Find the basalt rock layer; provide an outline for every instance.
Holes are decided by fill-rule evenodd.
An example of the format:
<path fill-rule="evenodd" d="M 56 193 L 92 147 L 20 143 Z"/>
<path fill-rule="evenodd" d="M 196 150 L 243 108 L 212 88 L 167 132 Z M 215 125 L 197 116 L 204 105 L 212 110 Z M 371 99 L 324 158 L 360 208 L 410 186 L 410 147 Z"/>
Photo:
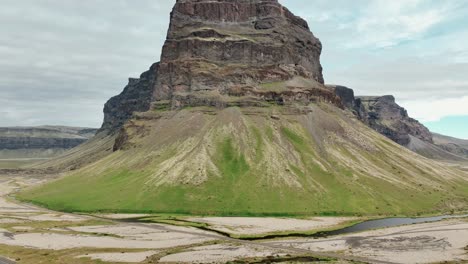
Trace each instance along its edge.
<path fill-rule="evenodd" d="M 95 135 L 97 129 L 87 128 L 68 127 L 46 126 L 40 127 L 4 127 L 0 128 L 0 159 L 7 168 L 11 168 L 40 160 L 58 156 L 71 149 L 86 142 L 87 140 Z"/>
<path fill-rule="evenodd" d="M 341 102 L 334 93 L 324 86 L 320 56 L 322 48 L 321 42 L 312 34 L 306 21 L 294 15 L 275 0 L 217 0 L 178 0 L 173 8 L 167 38 L 162 50 L 161 61 L 155 65 L 139 79 L 132 79 L 121 95 L 113 98 L 106 104 L 103 130 L 110 131 L 120 127 L 136 112 L 143 112 L 152 108 L 159 109 L 178 109 L 189 106 L 215 106 L 220 108 L 232 106 L 261 106 L 269 103 L 284 104 L 295 102 L 308 103 L 312 101 L 323 100 L 341 106 Z"/>
<path fill-rule="evenodd" d="M 349 110 L 360 120 L 368 126 L 386 137 L 403 146 L 427 158 L 454 162 L 461 162 L 466 163 L 466 153 L 460 145 L 452 142 L 462 143 L 464 140 L 455 139 L 439 135 L 431 134 L 430 130 L 418 121 L 410 117 L 405 109 L 396 103 L 395 98 L 389 95 L 385 96 L 371 96 L 355 97 L 353 90 L 345 86 L 333 85 L 328 85 L 340 99 L 344 107 Z"/>
<path fill-rule="evenodd" d="M 110 99 L 104 106 L 104 121 L 100 131 L 104 131 L 109 133 L 116 132 L 125 122 L 131 118 L 134 112 L 143 112 L 149 110 L 152 96 L 153 88 L 158 75 L 159 64 L 157 62 L 151 66 L 149 70 L 141 74 L 140 78 L 130 78 L 128 84 L 124 89 L 122 93 Z"/>
<path fill-rule="evenodd" d="M 45 126 L 43 127 L 4 127 L 0 128 L 0 150 L 36 149 L 69 149 L 77 146 L 83 143 L 96 134 L 96 129 L 86 128 L 62 127 Z"/>
<path fill-rule="evenodd" d="M 306 21 L 294 15 L 275 0 L 233 1 L 224 0 L 218 1 L 197 1 L 179 0 L 176 4 L 172 12 L 169 31 L 163 49 L 161 60 L 160 78 L 155 91 L 155 99 L 160 100 L 172 99 L 174 94 L 191 93 L 201 91 L 216 91 L 222 94 L 228 93 L 232 89 L 238 89 L 255 87 L 261 83 L 269 83 L 289 80 L 296 76 L 314 80 L 323 84 L 322 70 L 319 59 L 322 47 L 321 43 L 310 31 Z"/>
<path fill-rule="evenodd" d="M 410 142 L 410 136 L 412 136 L 426 142 L 433 143 L 432 139 L 432 135 L 426 127 L 416 120 L 408 116 L 407 111 L 396 103 L 394 97 L 389 95 L 390 96 L 378 96 L 358 97 L 358 106 L 361 110 L 363 121 L 378 132 L 388 137 L 401 145 L 407 146 Z"/>

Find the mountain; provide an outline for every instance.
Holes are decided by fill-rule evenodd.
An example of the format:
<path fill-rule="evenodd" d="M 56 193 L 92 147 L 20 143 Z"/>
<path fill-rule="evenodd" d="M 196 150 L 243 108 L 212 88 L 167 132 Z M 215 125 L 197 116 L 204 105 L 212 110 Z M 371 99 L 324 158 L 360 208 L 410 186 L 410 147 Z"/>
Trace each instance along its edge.
<path fill-rule="evenodd" d="M 358 102 L 357 103 L 363 111 L 361 111 L 363 121 L 375 130 L 391 139 L 401 145 L 406 146 L 410 146 L 413 137 L 429 143 L 433 143 L 432 139 L 432 135 L 427 128 L 416 120 L 409 117 L 407 111 L 396 103 L 394 97 L 390 95 L 385 96 L 379 96 L 357 97 Z"/>
<path fill-rule="evenodd" d="M 392 95 L 380 96 L 354 96 L 354 91 L 348 87 L 335 85 L 328 85 L 329 88 L 334 89 L 336 94 L 341 98 L 346 108 L 354 113 L 358 119 L 376 131 L 395 142 L 427 158 L 444 161 L 468 163 L 467 155 L 464 155 L 463 142 L 462 140 L 453 139 L 449 140 L 446 136 L 443 141 L 444 136 L 439 135 L 435 135 L 426 127 L 418 121 L 410 117 L 405 109 L 396 103 L 395 99 Z"/>
<path fill-rule="evenodd" d="M 382 96 L 355 96 L 353 90 L 345 86 L 333 85 L 326 85 L 331 89 L 339 96 L 347 109 L 352 111 L 356 117 L 371 128 L 395 142 L 403 146 L 413 150 L 410 143 L 415 139 L 433 144 L 432 134 L 425 126 L 416 120 L 410 117 L 405 109 L 396 103 L 394 96 L 390 95 Z"/>
<path fill-rule="evenodd" d="M 63 178 L 21 193 L 18 198 L 55 209 L 69 211 L 102 211 L 180 213 L 230 215 L 387 214 L 416 214 L 468 209 L 468 176 L 466 172 L 423 157 L 405 148 L 370 128 L 368 101 L 355 100 L 353 91 L 325 85 L 320 64 L 321 43 L 311 32 L 306 21 L 294 15 L 275 0 L 178 0 L 174 7 L 160 62 L 156 63 L 138 79 L 132 79 L 122 93 L 106 103 L 104 123 L 96 138 L 79 147 L 77 152 L 56 163 L 68 168 L 73 156 L 82 164 Z M 405 138 L 395 132 L 397 138 Z"/>
<path fill-rule="evenodd" d="M 456 155 L 461 157 L 468 158 L 468 140 L 460 139 L 447 136 L 435 133 L 433 133 L 433 139 L 435 144 L 445 150 Z"/>
<path fill-rule="evenodd" d="M 323 87 L 322 68 L 319 61 L 322 44 L 310 31 L 306 21 L 294 15 L 276 1 L 177 1 L 173 11 L 166 41 L 164 45 L 160 62 L 155 64 L 138 79 L 130 79 L 129 84 L 120 95 L 111 99 L 105 106 L 105 118 L 102 130 L 111 130 L 119 127 L 129 119 L 134 111 L 143 112 L 155 108 L 162 110 L 179 108 L 187 106 L 217 106 L 215 107 L 261 105 L 265 102 L 282 102 L 301 97 L 306 100 L 322 93 L 331 100 L 336 100 L 335 96 Z M 287 87 L 295 87 L 299 93 Z"/>
<path fill-rule="evenodd" d="M 95 135 L 97 129 L 72 127 L 50 126 L 43 126 L 39 127 L 0 127 L 0 159 L 1 163 L 20 164 L 29 162 L 40 159 L 45 159 L 57 156 L 63 153 L 67 150 L 75 147 L 83 143 Z"/>

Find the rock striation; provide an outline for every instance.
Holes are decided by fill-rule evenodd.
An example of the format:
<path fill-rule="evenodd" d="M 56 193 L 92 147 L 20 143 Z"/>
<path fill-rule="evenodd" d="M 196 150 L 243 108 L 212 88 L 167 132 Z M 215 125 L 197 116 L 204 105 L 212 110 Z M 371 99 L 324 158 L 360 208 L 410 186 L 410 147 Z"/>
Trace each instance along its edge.
<path fill-rule="evenodd" d="M 338 85 L 327 85 L 327 87 L 334 91 L 335 94 L 339 97 L 342 102 L 343 106 L 351 110 L 358 110 L 355 95 L 353 90 L 347 87 Z"/>
<path fill-rule="evenodd" d="M 325 86 L 320 61 L 322 45 L 319 39 L 314 36 L 305 20 L 293 14 L 276 0 L 177 0 L 172 11 L 166 40 L 162 50 L 160 62 L 156 63 L 137 79 L 131 79 L 121 94 L 109 100 L 104 107 L 105 118 L 101 130 L 109 134 L 118 134 L 114 150 L 120 149 L 127 140 L 127 133 L 119 129 L 138 112 L 174 110 L 192 106 L 210 106 L 218 108 L 252 106 L 261 107 L 273 105 L 306 104 L 317 101 L 325 101 L 350 110 L 364 123 L 383 135 L 408 148 L 413 138 L 432 144 L 432 136 L 428 129 L 417 121 L 409 117 L 405 109 L 397 105 L 393 96 L 355 97 L 353 89 L 343 86 Z"/>
<path fill-rule="evenodd" d="M 157 62 L 151 66 L 149 70 L 141 74 L 140 78 L 130 78 L 128 84 L 124 89 L 122 93 L 110 99 L 104 106 L 104 121 L 100 131 L 111 133 L 117 131 L 125 122 L 131 118 L 134 112 L 143 112 L 149 110 L 154 86 L 158 75 L 159 64 Z"/>
<path fill-rule="evenodd" d="M 122 126 L 135 112 L 143 112 L 152 109 L 178 109 L 189 106 L 215 106 L 221 108 L 231 106 L 262 106 L 266 103 L 283 104 L 324 100 L 341 106 L 341 101 L 333 92 L 325 87 L 320 59 L 323 44 L 314 36 L 305 20 L 293 14 L 276 0 L 178 0 L 172 10 L 169 28 L 160 61 L 138 79 L 131 79 L 122 94 L 111 99 L 105 106 L 105 118 L 102 130 L 111 131 Z"/>
<path fill-rule="evenodd" d="M 86 128 L 58 127 L 46 126 L 44 127 L 6 127 L 0 128 L 0 150 L 38 149 L 69 149 L 77 146 L 83 143 L 96 134 L 96 129 Z"/>
<path fill-rule="evenodd" d="M 310 31 L 306 21 L 294 15 L 275 0 L 245 0 L 231 1 L 227 0 L 213 1 L 203 0 L 199 1 L 189 0 L 178 0 L 172 12 L 170 25 L 166 41 L 164 45 L 161 60 L 160 78 L 155 91 L 155 100 L 162 100 L 172 99 L 174 95 L 181 95 L 201 91 L 214 91 L 224 94 L 229 93 L 231 89 L 240 90 L 251 90 L 261 83 L 269 83 L 289 80 L 296 76 L 314 80 L 323 84 L 322 68 L 320 64 L 321 43 Z"/>
<path fill-rule="evenodd" d="M 390 95 L 385 96 L 377 96 L 357 97 L 356 106 L 359 110 L 360 116 L 365 123 L 378 132 L 384 135 L 403 146 L 407 146 L 411 140 L 410 136 L 412 136 L 426 142 L 433 143 L 431 132 L 423 125 L 418 121 L 408 116 L 407 111 L 396 103 L 394 97 Z"/>
<path fill-rule="evenodd" d="M 353 90 L 345 86 L 333 85 L 327 86 L 334 90 L 335 94 L 341 99 L 344 106 L 355 114 L 361 121 L 381 134 L 389 138 L 397 143 L 409 148 L 412 138 L 414 138 L 432 144 L 433 140 L 431 131 L 418 121 L 410 117 L 405 109 L 397 104 L 394 97 L 390 95 L 382 96 L 367 96 L 355 97 Z"/>

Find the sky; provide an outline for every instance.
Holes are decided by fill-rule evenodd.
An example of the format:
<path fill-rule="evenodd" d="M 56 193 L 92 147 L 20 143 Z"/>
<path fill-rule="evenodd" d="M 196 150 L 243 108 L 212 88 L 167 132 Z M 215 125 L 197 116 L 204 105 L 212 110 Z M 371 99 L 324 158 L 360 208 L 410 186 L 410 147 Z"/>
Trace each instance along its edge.
<path fill-rule="evenodd" d="M 111 97 L 120 93 L 130 77 L 137 77 L 154 62 L 158 61 L 169 23 L 169 14 L 175 0 L 20 0 L 2 0 L 0 17 L 0 126 L 60 125 L 100 127 L 103 117 L 102 111 L 104 103 Z M 398 103 L 406 108 L 411 116 L 421 121 L 434 131 L 468 139 L 468 19 L 468 0 L 353 0 L 279 0 L 292 11 L 307 20 L 312 31 L 323 43 L 323 53 L 321 58 L 326 83 L 344 85 L 354 89 L 357 95 L 395 95 Z"/>

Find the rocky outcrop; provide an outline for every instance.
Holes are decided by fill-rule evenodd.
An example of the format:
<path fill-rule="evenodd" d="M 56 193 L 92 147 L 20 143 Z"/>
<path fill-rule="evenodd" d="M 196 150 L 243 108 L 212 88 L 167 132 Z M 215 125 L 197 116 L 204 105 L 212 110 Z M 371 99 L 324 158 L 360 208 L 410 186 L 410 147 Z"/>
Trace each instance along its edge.
<path fill-rule="evenodd" d="M 82 128 L 60 127 L 5 127 L 0 129 L 0 150 L 36 149 L 69 149 L 77 146 L 85 142 L 96 133 L 96 129 Z"/>
<path fill-rule="evenodd" d="M 240 0 L 236 1 L 224 0 L 215 1 L 207 0 L 178 0 L 172 12 L 170 25 L 166 41 L 163 48 L 160 67 L 160 74 L 154 94 L 156 100 L 171 100 L 177 98 L 173 103 L 177 105 L 181 95 L 189 93 L 193 96 L 202 91 L 212 91 L 222 94 L 227 94 L 231 89 L 240 90 L 246 89 L 245 94 L 253 88 L 259 88 L 258 84 L 286 81 L 298 76 L 314 80 L 319 83 L 323 84 L 322 68 L 319 61 L 322 47 L 321 43 L 310 31 L 306 21 L 294 15 L 275 0 Z"/>
<path fill-rule="evenodd" d="M 401 145 L 427 158 L 446 161 L 457 162 L 468 162 L 468 141 L 452 138 L 437 134 L 433 134 L 422 124 L 409 116 L 406 110 L 397 104 L 394 97 L 390 95 L 384 96 L 371 96 L 355 97 L 353 90 L 345 86 L 333 85 L 327 85 L 339 98 L 343 106 L 350 111 L 360 120 L 367 125 L 381 134 Z"/>
<path fill-rule="evenodd" d="M 390 95 L 385 96 L 377 96 L 358 97 L 356 100 L 356 105 L 359 110 L 360 108 L 360 115 L 363 121 L 376 131 L 384 135 L 403 146 L 407 146 L 410 142 L 410 135 L 423 141 L 433 143 L 432 135 L 427 128 L 416 120 L 409 117 L 407 111 L 396 103 L 394 97 Z"/>
<path fill-rule="evenodd" d="M 141 74 L 140 78 L 130 78 L 128 84 L 124 89 L 122 93 L 110 99 L 104 106 L 104 121 L 100 131 L 104 131 L 108 133 L 115 133 L 125 122 L 131 118 L 134 112 L 144 112 L 149 110 L 152 99 L 153 88 L 158 75 L 159 64 L 156 63 L 151 66 L 149 70 Z"/>
<path fill-rule="evenodd" d="M 340 100 L 343 106 L 351 110 L 356 111 L 356 114 L 359 114 L 360 111 L 357 107 L 356 100 L 353 89 L 344 86 L 338 85 L 327 85 L 327 86 L 330 90 L 334 92 L 334 93 Z"/>
<path fill-rule="evenodd" d="M 152 109 L 178 109 L 188 106 L 206 105 L 220 107 L 235 105 L 240 106 L 262 106 L 264 102 L 284 104 L 292 102 L 306 102 L 322 100 L 341 106 L 341 102 L 334 93 L 324 86 L 320 56 L 322 48 L 321 42 L 312 34 L 306 21 L 294 15 L 276 0 L 178 0 L 175 5 L 171 14 L 170 24 L 160 61 L 138 79 L 132 79 L 122 93 L 108 101 L 104 109 L 105 117 L 101 131 L 116 131 L 136 112 L 142 112 Z"/>
<path fill-rule="evenodd" d="M 432 144 L 433 141 L 431 132 L 422 124 L 409 116 L 406 110 L 397 104 L 394 97 L 390 95 L 384 96 L 369 96 L 355 97 L 353 90 L 345 86 L 333 85 L 328 85 L 340 99 L 345 107 L 350 110 L 363 122 L 381 134 L 406 147 L 410 147 L 410 144 L 413 138 Z"/>

